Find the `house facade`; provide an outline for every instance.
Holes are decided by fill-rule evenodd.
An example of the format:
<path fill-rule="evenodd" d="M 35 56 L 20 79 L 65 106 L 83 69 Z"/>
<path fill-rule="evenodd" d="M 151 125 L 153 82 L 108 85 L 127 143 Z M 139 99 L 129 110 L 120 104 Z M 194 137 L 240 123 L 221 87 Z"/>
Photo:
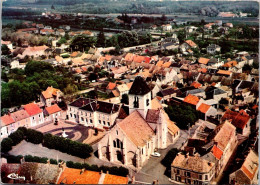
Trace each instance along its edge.
<path fill-rule="evenodd" d="M 44 117 L 43 112 L 39 107 L 37 104 L 33 103 L 28 103 L 30 104 L 23 105 L 23 109 L 29 114 L 30 118 L 31 127 L 37 126 L 38 125 L 44 123 Z"/>
<path fill-rule="evenodd" d="M 195 154 L 195 156 L 189 156 L 188 154 L 184 155 L 179 153 L 175 158 L 172 163 L 171 166 L 171 179 L 174 183 L 181 184 L 196 184 L 200 185 L 205 184 L 211 184 L 212 180 L 214 179 L 215 169 L 215 164 L 204 159 Z"/>

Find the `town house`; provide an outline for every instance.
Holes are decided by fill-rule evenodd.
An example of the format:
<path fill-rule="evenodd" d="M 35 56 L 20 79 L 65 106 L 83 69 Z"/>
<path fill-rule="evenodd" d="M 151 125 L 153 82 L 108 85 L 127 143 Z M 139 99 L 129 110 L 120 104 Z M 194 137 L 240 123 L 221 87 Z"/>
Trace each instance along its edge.
<path fill-rule="evenodd" d="M 40 96 L 40 100 L 44 105 L 48 107 L 52 105 L 54 103 L 60 101 L 61 95 L 62 97 L 62 92 L 58 89 L 54 88 L 51 86 L 52 87 L 48 87 L 45 91 L 42 92 Z"/>
<path fill-rule="evenodd" d="M 198 154 L 195 154 L 195 156 L 189 156 L 189 154 L 184 155 L 180 153 L 178 153 L 171 165 L 171 180 L 176 183 L 187 184 L 196 184 L 200 185 L 205 184 L 211 184 L 212 180 L 214 179 L 215 169 L 215 165 L 214 163 L 201 158 Z"/>
<path fill-rule="evenodd" d="M 43 123 L 44 121 L 44 117 L 43 112 L 39 107 L 37 104 L 33 103 L 30 103 L 22 106 L 24 110 L 28 113 L 30 117 L 30 121 L 31 125 L 29 126 L 33 127 Z"/>

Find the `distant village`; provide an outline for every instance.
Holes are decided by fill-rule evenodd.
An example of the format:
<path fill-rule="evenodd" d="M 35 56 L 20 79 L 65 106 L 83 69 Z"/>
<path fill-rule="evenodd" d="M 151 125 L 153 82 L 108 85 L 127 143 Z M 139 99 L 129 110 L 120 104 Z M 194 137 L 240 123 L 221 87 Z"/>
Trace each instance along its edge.
<path fill-rule="evenodd" d="M 1 81 L 2 85 L 14 81 L 10 75 L 15 70 L 27 71 L 31 60 L 46 63 L 56 69 L 65 69 L 78 77 L 75 83 L 86 82 L 84 89 L 64 92 L 57 87 L 48 84 L 35 100 L 23 105 L 8 107 L 1 117 L 1 147 L 11 145 L 10 151 L 3 152 L 1 170 L 3 183 L 21 183 L 90 184 L 191 184 L 218 184 L 223 182 L 231 184 L 258 184 L 258 122 L 259 84 L 258 53 L 246 50 L 242 51 L 235 49 L 228 53 L 222 53 L 223 49 L 217 42 L 235 27 L 231 22 L 214 21 L 203 24 L 203 33 L 199 32 L 200 27 L 182 22 L 153 25 L 148 29 L 154 40 L 150 43 L 122 48 L 114 54 L 116 47 L 98 47 L 94 45 L 82 50 L 70 47 L 70 43 L 78 36 L 97 37 L 97 34 L 89 30 L 75 31 L 67 24 L 57 29 L 47 25 L 29 22 L 23 22 L 24 28 L 17 29 L 15 34 L 20 35 L 19 46 L 9 39 L 0 41 L 8 53 L 2 55 L 2 71 L 10 80 Z M 45 147 L 48 137 L 64 138 L 64 143 L 74 141 L 93 148 L 90 157 L 83 159 L 93 167 L 88 169 L 83 164 L 83 160 L 76 155 L 56 147 Z M 34 36 L 48 37 L 47 44 L 32 44 L 25 38 Z M 36 135 L 30 135 L 29 129 L 43 134 L 42 140 L 37 143 L 31 142 Z M 45 12 L 42 16 L 57 20 L 61 19 L 62 15 Z M 28 159 L 24 154 L 46 158 L 44 163 Z M 211 39 L 215 41 L 200 48 L 198 39 Z M 127 169 L 128 175 L 122 175 L 118 172 L 113 172 L 113 166 Z M 34 147 L 38 150 L 48 150 L 49 156 L 30 151 Z M 228 12 L 220 12 L 219 17 L 236 16 Z M 176 29 L 182 29 L 185 34 L 181 39 Z M 27 131 L 21 136 L 21 127 L 25 127 Z M 19 155 L 20 157 L 16 162 L 11 160 Z M 12 173 L 19 176 L 13 177 L 7 175 Z M 63 42 L 60 41 L 68 35 L 68 39 Z M 56 164 L 49 161 L 57 158 Z M 137 20 L 133 19 L 131 24 L 135 24 Z M 239 27 L 236 32 L 243 32 Z M 73 166 L 71 162 L 80 163 Z M 174 25 L 181 25 L 175 29 Z M 163 165 L 160 161 L 167 161 Z M 21 152 L 22 147 L 25 151 Z"/>

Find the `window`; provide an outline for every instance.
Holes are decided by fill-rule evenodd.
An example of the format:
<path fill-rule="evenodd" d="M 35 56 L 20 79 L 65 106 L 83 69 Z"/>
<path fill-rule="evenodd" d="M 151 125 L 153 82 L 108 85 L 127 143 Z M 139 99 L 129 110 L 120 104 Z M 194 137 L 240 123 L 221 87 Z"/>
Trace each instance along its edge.
<path fill-rule="evenodd" d="M 92 123 L 92 119 L 90 119 L 90 123 Z"/>
<path fill-rule="evenodd" d="M 116 141 L 115 140 L 113 141 L 114 147 L 116 147 Z"/>
<path fill-rule="evenodd" d="M 40 114 L 39 117 L 41 117 Z"/>
<path fill-rule="evenodd" d="M 101 120 L 99 120 L 99 124 L 101 124 Z"/>
<path fill-rule="evenodd" d="M 142 149 L 142 155 L 143 153 L 143 147 Z"/>
<path fill-rule="evenodd" d="M 35 119 L 33 116 L 33 121 Z"/>
<path fill-rule="evenodd" d="M 208 180 L 208 175 L 205 175 L 205 180 Z"/>
<path fill-rule="evenodd" d="M 148 149 L 149 147 L 149 141 L 148 143 Z"/>
<path fill-rule="evenodd" d="M 180 174 L 180 170 L 178 168 L 177 170 L 177 174 Z"/>
<path fill-rule="evenodd" d="M 116 130 L 116 134 L 118 135 L 118 130 Z"/>
<path fill-rule="evenodd" d="M 146 100 L 147 106 L 149 106 L 149 99 Z"/>
<path fill-rule="evenodd" d="M 87 116 L 87 113 L 84 114 Z"/>
<path fill-rule="evenodd" d="M 190 172 L 186 172 L 186 176 L 188 177 L 192 177 L 191 176 Z"/>
<path fill-rule="evenodd" d="M 81 117 L 81 121 L 84 121 L 84 119 L 85 118 Z"/>
<path fill-rule="evenodd" d="M 70 117 L 72 117 L 72 114 L 70 112 Z"/>
<path fill-rule="evenodd" d="M 86 122 L 88 122 L 88 119 L 86 119 Z"/>
<path fill-rule="evenodd" d="M 110 122 L 107 122 L 108 126 L 110 126 Z"/>
<path fill-rule="evenodd" d="M 70 110 L 71 112 L 71 107 Z"/>
<path fill-rule="evenodd" d="M 202 180 L 202 175 L 199 175 L 199 179 Z"/>
<path fill-rule="evenodd" d="M 106 121 L 103 121 L 103 125 L 106 125 L 105 122 Z"/>
<path fill-rule="evenodd" d="M 74 114 L 74 118 L 76 118 L 76 114 Z"/>

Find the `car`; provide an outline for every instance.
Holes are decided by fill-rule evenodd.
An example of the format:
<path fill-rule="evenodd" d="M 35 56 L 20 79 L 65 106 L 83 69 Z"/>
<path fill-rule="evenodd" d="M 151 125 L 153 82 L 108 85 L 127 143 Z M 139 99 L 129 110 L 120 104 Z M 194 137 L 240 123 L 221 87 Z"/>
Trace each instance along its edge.
<path fill-rule="evenodd" d="M 155 152 L 151 154 L 152 156 L 156 157 L 160 157 L 162 155 L 160 153 L 156 152 Z"/>

